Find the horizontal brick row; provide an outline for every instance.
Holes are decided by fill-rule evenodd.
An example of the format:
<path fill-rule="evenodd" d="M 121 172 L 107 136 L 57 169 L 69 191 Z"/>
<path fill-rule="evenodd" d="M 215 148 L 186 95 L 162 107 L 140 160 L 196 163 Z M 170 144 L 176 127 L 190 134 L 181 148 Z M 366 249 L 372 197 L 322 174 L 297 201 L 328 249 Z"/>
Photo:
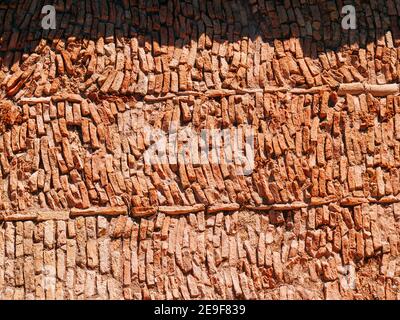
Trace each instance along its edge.
<path fill-rule="evenodd" d="M 399 205 L 373 205 L 363 204 L 349 209 L 326 205 L 311 209 L 300 209 L 283 213 L 268 211 L 261 214 L 245 211 L 226 214 L 206 215 L 202 212 L 179 217 L 161 214 L 152 218 L 134 219 L 124 216 L 114 218 L 100 217 L 80 217 L 63 221 L 47 221 L 35 223 L 31 221 L 6 222 L 0 226 L 0 299 L 361 299 L 398 299 L 400 282 L 398 225 L 400 214 Z"/>
<path fill-rule="evenodd" d="M 125 205 L 129 207 L 210 205 L 235 203 L 254 206 L 296 202 L 312 203 L 313 199 L 330 197 L 340 201 L 347 198 L 367 198 L 397 197 L 400 191 L 399 182 L 400 133 L 398 129 L 400 100 L 398 96 L 377 97 L 367 94 L 337 96 L 335 92 L 324 91 L 314 94 L 270 93 L 259 92 L 217 97 L 195 97 L 179 100 L 170 99 L 152 103 L 141 102 L 105 101 L 98 105 L 78 97 L 56 97 L 38 104 L 35 100 L 23 100 L 22 106 L 11 105 L 10 129 L 0 134 L 0 173 L 7 188 L 2 190 L 0 209 L 5 210 L 53 209 L 58 210 L 71 208 L 86 209 L 92 207 L 121 206 Z M 201 130 L 208 130 L 210 136 L 220 134 L 222 144 L 213 149 L 206 147 L 209 152 L 201 163 Z M 167 143 L 175 136 L 178 148 L 165 147 L 165 158 L 160 157 L 159 137 L 164 136 Z M 228 149 L 236 134 L 241 134 L 241 150 Z M 246 161 L 238 164 L 235 159 L 236 151 L 242 151 Z M 199 158 L 196 163 L 195 155 L 187 141 L 193 143 Z M 221 152 L 215 159 L 212 152 Z"/>
<path fill-rule="evenodd" d="M 51 95 L 60 90 L 60 79 L 64 78 L 78 92 L 111 95 L 164 95 L 188 90 L 201 91 L 213 89 L 263 88 L 270 85 L 298 87 L 309 87 L 323 85 L 336 86 L 341 83 L 364 82 L 379 84 L 398 82 L 400 66 L 398 60 L 399 27 L 397 17 L 400 7 L 393 1 L 378 5 L 376 1 L 365 2 L 356 8 L 358 30 L 350 31 L 341 28 L 341 5 L 331 2 L 312 1 L 310 5 L 286 2 L 258 1 L 243 2 L 235 1 L 217 1 L 180 2 L 141 4 L 95 1 L 91 4 L 59 1 L 57 5 L 57 29 L 48 31 L 41 28 L 41 0 L 30 5 L 28 1 L 21 1 L 17 4 L 3 4 L 0 9 L 1 55 L 2 64 L 10 68 L 15 63 L 12 77 L 0 76 L 0 80 L 10 97 L 17 96 L 22 88 L 38 97 Z M 20 62 L 24 51 L 30 48 L 37 53 Z M 173 15 L 179 15 L 180 19 L 172 19 Z M 340 48 L 336 53 L 332 48 Z"/>

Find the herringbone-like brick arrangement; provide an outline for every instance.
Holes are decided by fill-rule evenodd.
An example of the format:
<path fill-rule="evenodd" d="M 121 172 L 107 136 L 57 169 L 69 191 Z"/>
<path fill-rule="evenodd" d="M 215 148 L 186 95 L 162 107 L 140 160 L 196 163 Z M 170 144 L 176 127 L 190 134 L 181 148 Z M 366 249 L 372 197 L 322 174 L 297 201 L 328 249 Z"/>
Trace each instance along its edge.
<path fill-rule="evenodd" d="M 398 299 L 400 295 L 399 236 L 400 224 L 400 36 L 399 31 L 400 5 L 398 1 L 356 1 L 357 29 L 347 31 L 341 27 L 342 1 L 291 0 L 281 1 L 248 0 L 123 1 L 55 1 L 57 29 L 44 30 L 41 25 L 43 0 L 0 1 L 0 299 Z M 194 149 L 186 149 L 188 141 L 196 143 Z M 220 142 L 212 148 L 216 136 Z"/>

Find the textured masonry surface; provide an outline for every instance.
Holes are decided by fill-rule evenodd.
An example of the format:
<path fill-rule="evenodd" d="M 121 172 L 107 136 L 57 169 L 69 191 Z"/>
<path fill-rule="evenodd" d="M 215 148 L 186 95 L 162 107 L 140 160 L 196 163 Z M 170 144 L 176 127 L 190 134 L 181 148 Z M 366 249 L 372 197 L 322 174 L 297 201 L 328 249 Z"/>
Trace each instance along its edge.
<path fill-rule="evenodd" d="M 42 1 L 1 1 L 0 7 L 0 299 L 398 299 L 400 295 L 399 237 L 400 205 L 400 69 L 399 2 L 360 1 L 356 3 L 358 29 L 347 31 L 340 28 L 341 1 L 71 1 L 56 1 L 57 30 L 43 30 L 40 25 Z M 244 176 L 244 165 L 224 161 L 192 164 L 186 157 L 166 155 L 166 163 L 144 163 L 143 156 L 153 144 L 147 129 L 180 136 L 177 150 L 182 150 L 188 131 L 250 129 L 254 137 L 254 169 Z M 223 147 L 234 144 L 223 139 Z"/>

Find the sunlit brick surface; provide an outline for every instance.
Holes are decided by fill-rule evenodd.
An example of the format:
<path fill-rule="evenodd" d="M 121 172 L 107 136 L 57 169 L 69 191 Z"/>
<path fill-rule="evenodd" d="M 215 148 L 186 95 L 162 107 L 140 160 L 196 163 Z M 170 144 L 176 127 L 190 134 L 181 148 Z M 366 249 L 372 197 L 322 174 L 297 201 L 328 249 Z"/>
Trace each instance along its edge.
<path fill-rule="evenodd" d="M 399 5 L 394 1 L 362 1 L 356 5 L 357 25 L 355 31 L 341 28 L 341 3 L 333 1 L 56 1 L 56 30 L 44 30 L 41 25 L 43 1 L 1 1 L 0 15 L 0 299 L 399 299 L 400 282 L 399 255 L 400 186 Z M 187 152 L 185 145 L 204 132 L 210 136 L 203 146 L 210 147 L 219 132 L 230 133 L 209 153 Z M 167 139 L 165 149 L 156 145 L 159 134 Z M 235 133 L 241 145 L 236 150 Z"/>

